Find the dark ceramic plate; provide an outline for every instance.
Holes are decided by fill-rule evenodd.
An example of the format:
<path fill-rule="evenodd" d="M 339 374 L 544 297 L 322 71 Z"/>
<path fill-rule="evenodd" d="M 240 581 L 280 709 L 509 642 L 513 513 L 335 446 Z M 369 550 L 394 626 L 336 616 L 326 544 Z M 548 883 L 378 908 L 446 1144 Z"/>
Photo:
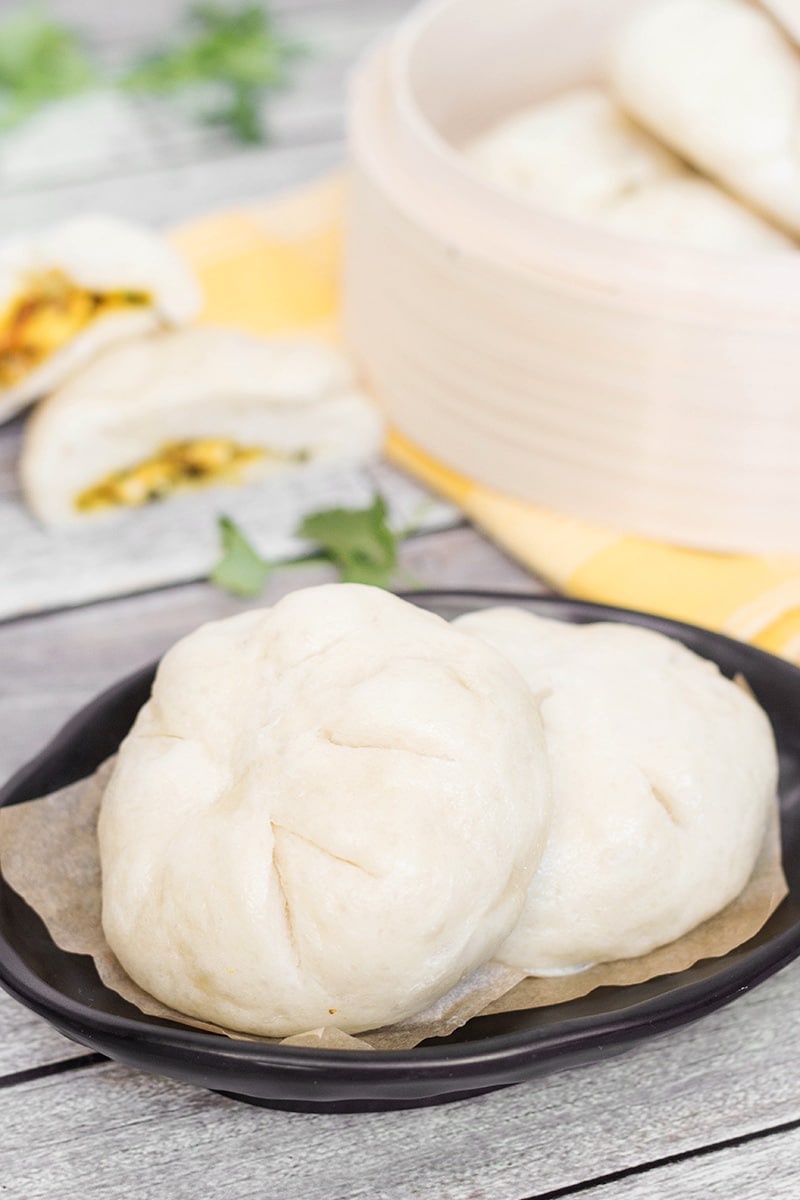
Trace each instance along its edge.
<path fill-rule="evenodd" d="M 773 722 L 781 757 L 781 801 L 785 867 L 792 892 L 757 937 L 721 959 L 703 961 L 683 973 L 631 987 L 599 989 L 582 999 L 535 1011 L 475 1019 L 447 1039 L 433 1039 L 409 1052 L 333 1052 L 240 1042 L 143 1015 L 100 983 L 90 958 L 61 952 L 52 942 L 37 915 L 0 879 L 0 983 L 14 996 L 74 1040 L 129 1065 L 275 1107 L 313 1111 L 365 1111 L 446 1102 L 615 1054 L 644 1038 L 698 1018 L 732 1000 L 790 962 L 800 953 L 800 670 L 740 643 L 685 625 L 625 611 L 558 599 L 476 593 L 423 593 L 409 598 L 448 617 L 498 603 L 521 605 L 537 613 L 578 623 L 602 620 L 635 623 L 667 633 L 718 664 L 727 675 L 743 672 Z M 80 712 L 35 760 L 22 769 L 0 793 L 0 804 L 13 804 L 53 791 L 90 773 L 117 747 L 149 693 L 154 667 L 148 667 L 116 685 Z"/>

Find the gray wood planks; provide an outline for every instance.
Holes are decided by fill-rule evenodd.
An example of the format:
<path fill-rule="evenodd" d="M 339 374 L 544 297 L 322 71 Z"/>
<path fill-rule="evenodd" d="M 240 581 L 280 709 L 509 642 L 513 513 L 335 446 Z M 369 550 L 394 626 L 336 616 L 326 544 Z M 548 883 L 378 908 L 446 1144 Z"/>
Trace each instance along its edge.
<path fill-rule="evenodd" d="M 589 1190 L 590 1200 L 721 1200 L 736 1196 L 738 1200 L 796 1200 L 800 1191 L 800 1130 L 779 1131 L 739 1145 L 720 1149 L 680 1162 L 668 1164 Z"/>
<path fill-rule="evenodd" d="M 277 1113 L 237 1104 L 173 1082 L 158 1080 L 114 1065 L 25 1084 L 0 1095 L 0 1175 L 11 1196 L 32 1200 L 69 1196 L 134 1198 L 168 1194 L 175 1200 L 188 1200 L 198 1194 L 235 1200 L 258 1196 L 297 1200 L 521 1200 L 792 1121 L 800 1118 L 800 1093 L 792 1050 L 800 1035 L 800 1010 L 796 1004 L 800 963 L 724 1010 L 605 1062 L 449 1106 L 398 1113 L 328 1116 Z M 771 1194 L 757 1174 L 734 1192 L 743 1200 L 767 1200 Z M 651 1192 L 648 1174 L 631 1196 L 670 1196 L 671 1166 Z M 629 1182 L 609 1185 L 604 1195 L 625 1197 Z M 708 1180 L 718 1179 L 714 1158 L 699 1165 Z M 732 1178 L 724 1158 L 719 1179 Z M 781 1140 L 767 1142 L 777 1156 Z M 796 1154 L 795 1139 L 786 1148 Z"/>
<path fill-rule="evenodd" d="M 334 141 L 327 136 L 320 141 L 296 147 L 250 151 L 232 149 L 223 156 L 174 164 L 165 164 L 147 169 L 122 167 L 107 177 L 80 179 L 56 186 L 13 189 L 5 185 L 0 192 L 0 228 L 11 231 L 30 228 L 70 217 L 82 211 L 103 212 L 160 225 L 174 224 L 215 210 L 263 198 L 270 193 L 295 186 L 340 166 L 344 148 L 340 138 Z"/>
<path fill-rule="evenodd" d="M 3 1078 L 20 1072 L 24 1072 L 62 1060 L 75 1058 L 88 1053 L 85 1049 L 62 1036 L 45 1021 L 16 1002 L 0 990 L 0 1089 L 3 1085 Z"/>

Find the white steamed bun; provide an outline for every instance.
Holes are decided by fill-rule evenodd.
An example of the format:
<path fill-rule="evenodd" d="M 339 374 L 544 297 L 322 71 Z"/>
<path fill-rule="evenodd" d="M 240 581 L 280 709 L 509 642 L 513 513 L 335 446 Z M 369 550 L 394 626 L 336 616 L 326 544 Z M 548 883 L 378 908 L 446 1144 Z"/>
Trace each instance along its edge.
<path fill-rule="evenodd" d="M 769 13 L 795 44 L 800 45 L 800 0 L 760 0 L 761 7 Z"/>
<path fill-rule="evenodd" d="M 547 207 L 560 215 L 604 227 L 626 236 L 725 252 L 786 252 L 794 243 L 748 208 L 694 171 L 641 128 L 599 87 L 583 85 L 506 118 L 466 148 L 467 156 L 479 174 L 493 185 L 528 202 Z"/>
<path fill-rule="evenodd" d="M 524 680 L 496 651 L 429 613 L 375 588 L 339 584 L 297 591 L 274 606 L 203 626 L 170 649 L 160 666 L 151 696 L 123 744 L 102 804 L 99 835 L 103 880 L 103 926 L 110 946 L 134 980 L 169 1006 L 195 1017 L 256 1034 L 283 1036 L 330 1024 L 354 1032 L 393 1023 L 423 1009 L 494 954 L 514 926 L 543 847 L 549 813 L 549 779 L 540 720 Z"/>
<path fill-rule="evenodd" d="M 347 358 L 336 349 L 312 338 L 262 338 L 232 329 L 203 326 L 158 334 L 110 348 L 38 405 L 25 430 L 19 474 L 26 503 L 43 524 L 58 527 L 112 518 L 132 507 L 182 494 L 187 486 L 234 486 L 280 472 L 296 473 L 315 461 L 365 461 L 378 452 L 382 439 L 382 419 L 359 387 Z M 211 455 L 212 469 L 192 475 L 169 478 L 170 448 L 178 460 L 192 444 Z M 246 451 L 242 470 L 224 465 L 225 447 Z M 103 485 L 111 485 L 108 502 L 82 508 L 80 498 L 103 492 Z M 214 450 L 223 452 L 223 466 L 214 473 Z"/>
<path fill-rule="evenodd" d="M 549 840 L 518 925 L 496 957 L 534 976 L 644 954 L 677 938 L 725 907 L 745 887 L 761 847 L 777 784 L 777 761 L 771 726 L 758 704 L 710 663 L 669 638 L 641 628 L 614 624 L 574 626 L 539 618 L 519 609 L 494 609 L 462 618 L 455 624 L 503 652 L 525 677 L 541 710 L 553 781 L 553 816 Z"/>
<path fill-rule="evenodd" d="M 640 123 L 698 167 L 795 235 L 800 234 L 800 52 L 767 15 L 748 0 L 655 0 L 638 8 L 620 30 L 612 46 L 608 66 L 609 79 L 619 103 Z"/>
<path fill-rule="evenodd" d="M 14 236 L 0 241 L 0 369 L 5 354 L 7 370 L 22 348 L 39 351 L 21 373 L 0 370 L 0 422 L 5 421 L 33 401 L 48 393 L 110 346 L 141 337 L 157 329 L 183 326 L 195 317 L 202 303 L 201 290 L 190 267 L 163 236 L 143 226 L 107 216 L 87 215 L 60 223 L 38 233 Z M 77 303 L 83 319 L 70 319 L 71 305 L 82 296 L 99 301 L 117 298 L 109 308 Z M 125 302 L 126 294 L 139 298 L 133 305 Z"/>

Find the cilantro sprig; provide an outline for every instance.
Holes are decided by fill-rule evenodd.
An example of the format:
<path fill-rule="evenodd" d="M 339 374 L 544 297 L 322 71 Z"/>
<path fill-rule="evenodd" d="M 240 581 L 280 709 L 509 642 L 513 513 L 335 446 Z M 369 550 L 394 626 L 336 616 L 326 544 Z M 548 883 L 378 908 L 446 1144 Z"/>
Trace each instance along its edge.
<path fill-rule="evenodd" d="M 237 7 L 201 2 L 186 9 L 182 29 L 172 45 L 153 51 L 116 76 L 97 67 L 79 34 L 52 19 L 41 4 L 24 4 L 0 19 L 0 132 L 15 127 L 47 103 L 82 91 L 95 85 L 119 86 L 132 93 L 171 96 L 187 93 L 195 111 L 207 122 L 225 126 L 242 142 L 255 143 L 265 140 L 263 109 L 266 94 L 287 84 L 292 64 L 307 50 L 284 36 L 263 4 L 245 3 Z"/>
<path fill-rule="evenodd" d="M 168 95 L 213 85 L 223 98 L 203 113 L 207 122 L 228 126 L 241 141 L 255 143 L 266 139 L 262 118 L 262 99 L 266 92 L 282 87 L 288 81 L 289 67 L 304 52 L 304 48 L 280 35 L 271 16 L 261 5 L 249 4 L 235 9 L 206 3 L 194 5 L 188 12 L 184 37 L 175 46 L 147 55 L 125 76 L 124 85 L 134 92 Z"/>
<path fill-rule="evenodd" d="M 297 531 L 298 536 L 316 543 L 322 551 L 322 555 L 339 569 L 342 581 L 368 584 L 388 588 L 398 565 L 398 538 L 388 524 L 386 504 L 382 496 L 377 494 L 372 505 L 362 510 L 335 508 L 306 517 Z"/>
<path fill-rule="evenodd" d="M 31 6 L 14 11 L 0 20 L 0 131 L 13 128 L 49 102 L 81 92 L 97 81 L 97 73 L 91 63 L 86 49 L 77 33 L 53 21 L 40 6 Z"/>
<path fill-rule="evenodd" d="M 220 516 L 218 522 L 222 548 L 222 557 L 210 574 L 209 579 L 214 583 L 241 597 L 257 597 L 262 591 L 272 570 L 272 565 L 262 558 L 236 524 L 226 516 Z"/>
<path fill-rule="evenodd" d="M 411 530 L 395 533 L 389 525 L 386 505 L 382 496 L 376 495 L 371 505 L 364 509 L 333 508 L 306 516 L 296 531 L 296 535 L 317 544 L 318 554 L 305 562 L 324 562 L 336 566 L 341 581 L 361 583 L 384 588 L 389 587 L 397 570 L 399 543 Z M 219 526 L 222 543 L 222 558 L 209 576 L 211 581 L 239 596 L 253 597 L 260 594 L 274 566 L 261 557 L 238 526 L 228 517 L 219 517 Z"/>

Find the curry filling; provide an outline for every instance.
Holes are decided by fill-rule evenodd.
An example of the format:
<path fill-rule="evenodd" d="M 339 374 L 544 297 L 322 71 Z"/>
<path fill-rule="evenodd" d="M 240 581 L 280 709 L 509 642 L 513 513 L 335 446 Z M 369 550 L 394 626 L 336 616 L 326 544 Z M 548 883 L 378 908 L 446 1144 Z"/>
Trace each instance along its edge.
<path fill-rule="evenodd" d="M 244 447 L 231 440 L 206 438 L 196 440 L 166 443 L 152 458 L 115 472 L 77 496 L 75 502 L 78 511 L 88 512 L 110 507 L 138 507 L 163 498 L 179 489 L 191 488 L 219 482 L 240 483 L 246 467 L 266 457 L 286 461 L 303 461 L 303 454 L 280 454 L 259 448 Z"/>
<path fill-rule="evenodd" d="M 0 321 L 0 386 L 8 387 L 16 384 L 95 320 L 109 312 L 144 307 L 152 302 L 147 294 L 134 291 L 95 292 L 84 289 L 70 281 L 62 272 L 53 270 L 33 277 L 25 291 L 6 310 Z"/>

